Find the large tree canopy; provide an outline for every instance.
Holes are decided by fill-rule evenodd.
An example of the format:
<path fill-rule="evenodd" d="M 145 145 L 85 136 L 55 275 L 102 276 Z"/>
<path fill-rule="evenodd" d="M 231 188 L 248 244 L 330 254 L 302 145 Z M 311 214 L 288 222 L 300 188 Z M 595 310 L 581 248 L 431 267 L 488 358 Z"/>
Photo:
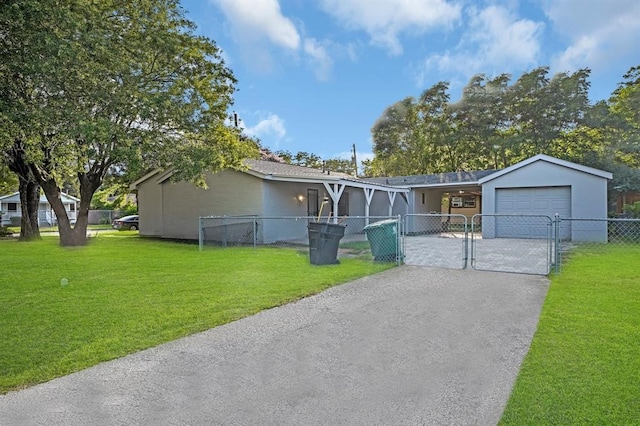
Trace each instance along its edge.
<path fill-rule="evenodd" d="M 503 74 L 491 79 L 483 75 L 475 75 L 463 90 L 461 99 L 453 104 L 448 101 L 448 83 L 440 82 L 424 91 L 420 98 L 408 97 L 388 107 L 372 127 L 374 159 L 365 163 L 365 174 L 370 175 L 399 175 L 424 174 L 451 171 L 503 168 L 536 154 L 542 153 L 615 172 L 612 188 L 616 191 L 640 190 L 640 115 L 640 67 L 634 67 L 627 74 L 608 102 L 601 102 L 591 105 L 588 98 L 590 70 L 584 69 L 571 73 L 560 73 L 548 78 L 548 68 L 542 67 L 523 74 L 510 85 L 511 76 Z"/>
<path fill-rule="evenodd" d="M 8 0 L 0 5 L 0 35 L 2 39 L 0 73 L 0 146 L 8 164 L 19 163 L 21 171 L 12 168 L 23 180 L 41 186 L 58 218 L 62 245 L 85 244 L 88 209 L 92 197 L 108 173 L 136 175 L 151 167 L 172 167 L 175 178 L 202 182 L 203 172 L 229 167 L 240 167 L 242 159 L 255 153 L 256 144 L 239 137 L 237 129 L 224 125 L 227 110 L 232 101 L 235 80 L 231 70 L 226 67 L 214 42 L 194 34 L 194 24 L 186 19 L 177 0 L 64 0 L 43 2 L 36 0 Z M 60 198 L 62 182 L 76 178 L 81 199 L 75 227 L 71 227 Z"/>

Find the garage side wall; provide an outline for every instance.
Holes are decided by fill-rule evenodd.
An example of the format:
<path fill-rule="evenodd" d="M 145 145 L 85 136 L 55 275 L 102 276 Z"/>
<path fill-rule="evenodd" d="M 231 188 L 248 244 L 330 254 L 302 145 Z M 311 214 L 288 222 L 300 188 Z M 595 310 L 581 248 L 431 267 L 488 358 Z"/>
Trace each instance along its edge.
<path fill-rule="evenodd" d="M 162 185 L 156 182 L 156 177 L 153 177 L 141 183 L 138 189 L 138 210 L 140 217 L 139 230 L 139 234 L 143 236 L 154 237 L 162 237 L 163 233 L 163 219 L 162 204 L 163 198 L 162 189 Z"/>
<path fill-rule="evenodd" d="M 482 212 L 487 215 L 504 213 L 499 210 L 496 201 L 496 191 L 505 188 L 527 188 L 570 187 L 570 213 L 572 218 L 607 218 L 607 179 L 599 176 L 544 161 L 538 161 L 486 182 L 482 185 Z M 595 229 L 591 235 L 579 237 L 573 233 L 571 237 L 575 240 L 606 240 L 606 223 L 601 229 Z M 496 236 L 488 228 L 483 230 L 483 238 L 492 238 Z M 556 212 L 550 210 L 544 214 L 553 217 Z M 528 212 L 517 212 L 522 215 Z"/>

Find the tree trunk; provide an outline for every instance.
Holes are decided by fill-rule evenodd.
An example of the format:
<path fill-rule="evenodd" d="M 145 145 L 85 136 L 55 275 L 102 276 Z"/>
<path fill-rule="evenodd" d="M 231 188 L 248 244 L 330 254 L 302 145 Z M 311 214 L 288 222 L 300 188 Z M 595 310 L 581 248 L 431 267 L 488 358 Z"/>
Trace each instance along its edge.
<path fill-rule="evenodd" d="M 40 186 L 36 183 L 32 181 L 27 181 L 20 177 L 19 184 L 19 188 L 21 207 L 21 228 L 19 240 L 22 241 L 31 241 L 40 239 L 38 211 L 40 195 Z"/>
<path fill-rule="evenodd" d="M 49 202 L 57 217 L 61 246 L 81 246 L 86 245 L 88 241 L 87 237 L 88 215 L 90 205 L 93 195 L 102 183 L 101 177 L 95 174 L 79 174 L 80 188 L 80 203 L 76 212 L 77 216 L 75 225 L 72 229 L 68 216 L 61 198 L 61 192 L 54 179 L 50 179 L 42 183 L 42 187 Z"/>
<path fill-rule="evenodd" d="M 65 208 L 61 198 L 61 192 L 53 179 L 42 182 L 42 187 L 49 203 L 55 214 L 57 219 L 61 246 L 81 246 L 87 244 L 86 231 L 86 222 L 85 220 L 84 230 L 77 226 L 79 222 L 76 222 L 76 226 L 72 228 Z"/>
<path fill-rule="evenodd" d="M 40 195 L 40 187 L 35 178 L 27 161 L 23 142 L 19 139 L 15 139 L 13 145 L 5 152 L 8 168 L 18 176 L 21 207 L 21 229 L 19 241 L 30 241 L 40 239 L 38 215 L 38 211 Z"/>

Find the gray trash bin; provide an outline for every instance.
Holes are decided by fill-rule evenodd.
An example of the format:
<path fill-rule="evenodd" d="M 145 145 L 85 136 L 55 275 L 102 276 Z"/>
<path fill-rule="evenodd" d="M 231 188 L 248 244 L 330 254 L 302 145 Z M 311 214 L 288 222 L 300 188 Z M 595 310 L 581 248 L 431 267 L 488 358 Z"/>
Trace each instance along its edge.
<path fill-rule="evenodd" d="M 310 222 L 308 226 L 310 263 L 317 265 L 338 264 L 337 256 L 339 243 L 345 232 L 346 225 L 328 223 L 314 222 Z"/>

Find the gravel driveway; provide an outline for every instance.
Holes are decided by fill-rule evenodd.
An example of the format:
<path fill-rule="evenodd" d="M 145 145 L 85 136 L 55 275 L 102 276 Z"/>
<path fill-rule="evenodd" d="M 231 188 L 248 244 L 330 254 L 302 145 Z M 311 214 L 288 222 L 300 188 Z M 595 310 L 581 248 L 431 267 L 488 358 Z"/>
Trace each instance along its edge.
<path fill-rule="evenodd" d="M 494 424 L 499 420 L 523 358 L 528 349 L 549 284 L 547 279 L 539 276 L 404 266 L 327 290 L 321 294 L 226 325 L 81 371 L 22 391 L 0 396 L 0 423 L 11 425 L 141 424 L 274 425 L 347 425 Z"/>

